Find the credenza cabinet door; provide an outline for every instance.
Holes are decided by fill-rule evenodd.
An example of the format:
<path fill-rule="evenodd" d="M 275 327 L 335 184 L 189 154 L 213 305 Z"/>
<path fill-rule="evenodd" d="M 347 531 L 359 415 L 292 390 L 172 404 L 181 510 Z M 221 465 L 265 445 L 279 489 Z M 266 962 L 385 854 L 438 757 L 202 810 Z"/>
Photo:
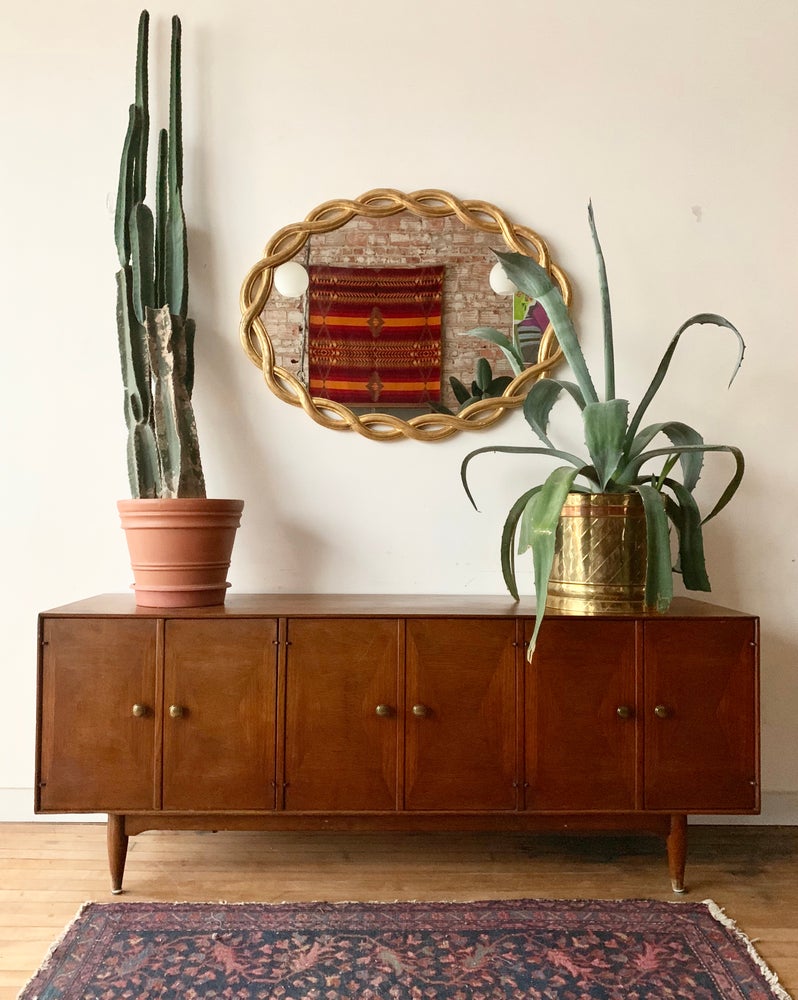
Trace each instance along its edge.
<path fill-rule="evenodd" d="M 272 810 L 275 806 L 275 775 L 277 624 L 274 619 L 174 619 L 165 623 L 163 774 L 163 809 L 172 811 L 245 810 Z"/>
<path fill-rule="evenodd" d="M 39 786 L 37 792 L 37 811 L 107 811 L 149 809 L 157 807 L 155 773 L 159 706 L 156 702 L 156 623 L 148 620 L 96 618 L 44 619 L 41 665 Z"/>
<path fill-rule="evenodd" d="M 381 811 L 397 809 L 399 689 L 399 638 L 401 622 L 391 619 L 338 619 L 293 619 L 288 621 L 285 694 L 285 809 L 293 811 Z"/>
<path fill-rule="evenodd" d="M 729 811 L 752 811 L 758 807 L 758 713 L 757 626 L 754 619 L 732 619 L 665 621 L 646 620 L 644 624 L 645 754 L 645 808 L 657 810 L 718 812 Z"/>
<path fill-rule="evenodd" d="M 516 627 L 514 620 L 464 619 L 408 619 L 406 625 L 405 772 L 405 810 L 457 811 L 513 810 L 517 808 L 517 758 Z"/>
<path fill-rule="evenodd" d="M 568 620 L 553 618 L 544 619 L 532 661 L 526 663 L 525 688 L 525 805 L 530 811 L 630 810 L 638 807 L 639 765 L 638 698 L 636 680 L 636 624 L 632 621 L 588 618 Z M 530 639 L 533 623 L 528 622 L 526 640 Z"/>

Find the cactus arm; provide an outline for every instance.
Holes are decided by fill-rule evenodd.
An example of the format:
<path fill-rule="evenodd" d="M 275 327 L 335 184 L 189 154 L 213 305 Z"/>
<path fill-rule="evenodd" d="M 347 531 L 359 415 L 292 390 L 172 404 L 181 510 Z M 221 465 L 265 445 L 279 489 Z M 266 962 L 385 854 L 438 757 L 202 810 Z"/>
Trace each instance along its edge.
<path fill-rule="evenodd" d="M 159 134 L 157 160 L 156 183 L 155 244 L 155 306 L 160 307 L 167 303 L 165 266 L 165 256 L 168 196 L 167 189 L 167 172 L 168 134 L 166 129 L 161 129 Z"/>
<path fill-rule="evenodd" d="M 138 144 L 141 126 L 139 110 L 132 104 L 129 109 L 129 117 L 127 130 L 124 141 L 120 165 L 115 215 L 115 239 L 120 266 L 125 267 L 130 259 L 129 217 L 133 202 L 133 194 L 135 163 L 135 149 Z"/>
<path fill-rule="evenodd" d="M 145 309 L 155 305 L 154 272 L 154 262 L 153 249 L 154 245 L 153 218 L 150 210 L 145 204 L 137 203 L 133 209 L 130 221 L 130 230 L 133 288 L 133 305 L 136 318 L 140 324 L 145 325 Z"/>
<path fill-rule="evenodd" d="M 141 127 L 135 151 L 134 191 L 133 196 L 135 202 L 143 201 L 146 194 L 147 154 L 149 137 L 148 46 L 149 12 L 143 9 L 139 19 L 135 79 L 135 103 L 140 113 Z"/>
<path fill-rule="evenodd" d="M 127 267 L 117 272 L 117 321 L 120 357 L 124 390 L 124 409 L 128 430 L 127 458 L 131 497 L 154 498 L 160 494 L 160 477 L 158 456 L 155 438 L 151 424 L 150 368 L 147 354 L 144 350 L 143 329 L 135 320 L 132 303 L 132 271 Z"/>
<path fill-rule="evenodd" d="M 188 292 L 188 267 L 186 226 L 182 200 L 183 160 L 182 137 L 181 62 L 181 22 L 175 15 L 172 20 L 170 84 L 170 106 L 168 148 L 168 206 L 166 223 L 165 264 L 166 299 L 170 305 L 171 312 L 180 316 L 185 320 L 187 316 Z"/>
<path fill-rule="evenodd" d="M 172 19 L 170 78 L 169 132 L 170 138 L 169 183 L 171 188 L 182 188 L 183 180 L 182 114 L 181 42 L 182 38 L 182 29 L 179 17 L 175 14 Z"/>
<path fill-rule="evenodd" d="M 164 269 L 166 300 L 173 314 L 186 318 L 188 293 L 187 273 L 186 228 L 181 196 L 179 191 L 170 191 L 167 217 L 164 262 Z"/>

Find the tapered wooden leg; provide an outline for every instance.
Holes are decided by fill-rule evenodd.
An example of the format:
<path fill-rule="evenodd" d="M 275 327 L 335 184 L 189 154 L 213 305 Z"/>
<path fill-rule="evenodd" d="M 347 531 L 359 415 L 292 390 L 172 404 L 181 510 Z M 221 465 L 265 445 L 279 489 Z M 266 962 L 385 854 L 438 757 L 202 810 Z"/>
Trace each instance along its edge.
<path fill-rule="evenodd" d="M 685 814 L 671 814 L 670 832 L 667 838 L 667 851 L 672 888 L 675 893 L 685 893 L 684 876 L 686 863 L 687 841 L 687 818 Z"/>
<path fill-rule="evenodd" d="M 109 864 L 111 879 L 111 893 L 116 894 L 122 893 L 122 885 L 128 845 L 128 837 L 125 833 L 124 816 L 116 814 L 109 814 L 107 824 L 107 844 Z"/>

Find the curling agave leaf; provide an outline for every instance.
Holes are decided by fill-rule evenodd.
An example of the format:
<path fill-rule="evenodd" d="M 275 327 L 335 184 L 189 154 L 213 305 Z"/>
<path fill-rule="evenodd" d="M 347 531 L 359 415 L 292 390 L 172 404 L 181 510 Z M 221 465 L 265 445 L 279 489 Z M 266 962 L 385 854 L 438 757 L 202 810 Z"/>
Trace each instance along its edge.
<path fill-rule="evenodd" d="M 661 495 L 653 486 L 643 484 L 635 488 L 643 502 L 646 522 L 647 544 L 647 557 L 645 595 L 645 606 L 662 613 L 669 607 L 673 594 L 673 586 L 668 521 Z"/>
<path fill-rule="evenodd" d="M 732 454 L 735 460 L 735 472 L 717 502 L 708 515 L 704 518 L 702 523 L 706 523 L 720 512 L 730 501 L 737 489 L 743 477 L 745 465 L 741 450 L 735 446 L 721 445 L 709 445 L 703 444 L 657 449 L 642 453 L 629 463 L 625 472 L 635 476 L 644 463 L 654 458 L 669 455 L 678 455 L 691 452 L 703 453 L 712 452 L 726 452 Z"/>
<path fill-rule="evenodd" d="M 598 402 L 598 397 L 568 311 L 559 288 L 555 285 L 547 271 L 529 257 L 518 253 L 495 252 L 510 280 L 523 292 L 538 301 L 546 311 L 566 360 L 571 368 L 586 401 Z"/>
<path fill-rule="evenodd" d="M 705 565 L 700 513 L 694 497 L 679 481 L 668 479 L 665 484 L 674 494 L 674 500 L 666 496 L 666 509 L 670 519 L 677 529 L 679 546 L 678 570 L 682 575 L 685 587 L 690 590 L 708 592 L 711 588 Z"/>
<path fill-rule="evenodd" d="M 576 467 L 578 471 L 584 472 L 585 468 L 583 460 L 578 456 L 549 447 L 545 448 L 522 446 L 487 446 L 474 450 L 465 457 L 461 465 L 461 480 L 466 493 L 473 507 L 478 509 L 467 482 L 467 468 L 472 459 L 478 455 L 488 453 L 536 454 L 563 459 Z"/>
<path fill-rule="evenodd" d="M 736 465 L 735 474 L 708 515 L 703 519 L 702 524 L 706 523 L 718 514 L 728 503 L 735 493 L 743 477 L 745 466 L 744 457 L 740 449 L 734 446 L 707 446 L 705 451 L 723 451 L 731 453 L 735 457 Z"/>
<path fill-rule="evenodd" d="M 580 389 L 575 383 L 567 382 L 554 379 L 540 379 L 532 385 L 525 398 L 523 406 L 523 411 L 525 418 L 538 437 L 547 444 L 551 443 L 548 437 L 548 423 L 552 408 L 563 390 L 568 391 L 583 411 L 585 402 Z"/>
<path fill-rule="evenodd" d="M 605 262 L 595 224 L 592 201 L 588 204 L 588 213 L 589 223 L 598 265 L 604 332 L 605 392 L 605 399 L 610 400 L 615 399 L 615 371 L 611 308 Z"/>
<path fill-rule="evenodd" d="M 628 415 L 628 401 L 615 399 L 604 402 L 589 403 L 583 412 L 583 417 L 586 445 L 598 474 L 601 492 L 605 491 L 616 470 L 623 453 L 623 447 Z"/>
<path fill-rule="evenodd" d="M 527 656 L 531 659 L 544 613 L 547 590 L 554 558 L 556 534 L 562 509 L 579 470 L 565 466 L 554 469 L 540 489 L 528 501 L 521 516 L 519 531 L 519 554 L 531 547 L 533 558 L 535 589 L 538 596 L 533 634 L 528 647 Z"/>
<path fill-rule="evenodd" d="M 703 313 L 693 316 L 681 325 L 672 339 L 660 363 L 653 379 L 642 399 L 630 423 L 627 438 L 627 445 L 633 440 L 643 416 L 665 377 L 677 345 L 683 333 L 693 326 L 704 324 L 711 324 L 730 329 L 736 336 L 738 343 L 738 357 L 729 382 L 730 387 L 742 363 L 745 349 L 745 344 L 740 333 L 734 325 L 722 316 L 710 313 Z"/>
<path fill-rule="evenodd" d="M 525 366 L 525 362 L 520 352 L 510 338 L 493 327 L 477 327 L 465 332 L 467 336 L 472 336 L 476 338 L 486 340 L 499 346 L 507 359 L 516 375 L 520 374 Z"/>
<path fill-rule="evenodd" d="M 519 595 L 515 570 L 515 550 L 514 542 L 519 520 L 530 499 L 541 490 L 542 486 L 538 485 L 527 491 L 513 504 L 509 512 L 503 528 L 501 540 L 501 564 L 503 577 L 508 590 L 515 600 L 519 600 Z"/>
<path fill-rule="evenodd" d="M 636 435 L 629 451 L 629 458 L 635 458 L 640 455 L 652 440 L 661 432 L 676 446 L 689 445 L 703 445 L 704 441 L 701 434 L 684 423 L 673 421 L 650 425 L 642 430 Z M 681 464 L 684 486 L 691 492 L 695 489 L 703 466 L 703 452 L 684 452 L 679 456 Z M 624 477 L 624 471 L 620 470 L 618 480 L 619 484 L 628 484 Z"/>

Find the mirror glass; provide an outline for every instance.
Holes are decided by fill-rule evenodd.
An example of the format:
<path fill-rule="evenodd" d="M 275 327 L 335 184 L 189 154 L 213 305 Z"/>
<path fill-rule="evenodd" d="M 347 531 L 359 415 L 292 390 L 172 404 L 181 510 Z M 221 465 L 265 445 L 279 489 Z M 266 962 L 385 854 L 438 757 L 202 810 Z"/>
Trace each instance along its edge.
<path fill-rule="evenodd" d="M 527 253 L 549 270 L 568 304 L 571 290 L 565 274 L 551 261 L 545 242 L 531 229 L 514 224 L 496 206 L 480 201 L 461 201 L 444 191 L 430 190 L 408 194 L 380 188 L 356 199 L 328 202 L 315 209 L 304 221 L 285 227 L 271 238 L 260 261 L 250 270 L 241 290 L 241 343 L 273 392 L 285 401 L 302 407 L 318 423 L 336 429 L 352 429 L 372 439 L 412 438 L 437 441 L 463 429 L 488 427 L 510 408 L 520 405 L 531 384 L 561 358 L 559 348 L 541 305 L 506 287 L 503 272 L 496 273 L 495 249 Z M 467 333 L 477 327 L 495 328 L 521 351 L 521 360 L 511 361 L 499 343 Z"/>

